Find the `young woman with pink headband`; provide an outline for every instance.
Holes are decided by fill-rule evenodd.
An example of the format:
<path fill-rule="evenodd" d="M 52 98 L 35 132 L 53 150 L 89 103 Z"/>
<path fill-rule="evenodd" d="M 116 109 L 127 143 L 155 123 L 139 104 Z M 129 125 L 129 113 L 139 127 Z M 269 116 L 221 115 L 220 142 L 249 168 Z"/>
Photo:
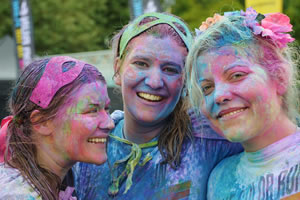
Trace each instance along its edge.
<path fill-rule="evenodd" d="M 108 112 L 108 107 L 110 102 L 107 92 L 105 79 L 95 67 L 81 61 L 65 56 L 58 56 L 35 61 L 27 66 L 16 83 L 9 101 L 9 106 L 12 116 L 3 121 L 0 134 L 1 150 L 5 150 L 4 162 L 0 162 L 0 199 L 19 199 L 76 200 L 72 195 L 74 188 L 67 187 L 65 191 L 59 191 L 66 187 L 62 182 L 69 169 L 78 161 L 101 164 L 107 160 L 106 149 L 106 141 L 109 131 L 114 128 L 114 124 Z"/>

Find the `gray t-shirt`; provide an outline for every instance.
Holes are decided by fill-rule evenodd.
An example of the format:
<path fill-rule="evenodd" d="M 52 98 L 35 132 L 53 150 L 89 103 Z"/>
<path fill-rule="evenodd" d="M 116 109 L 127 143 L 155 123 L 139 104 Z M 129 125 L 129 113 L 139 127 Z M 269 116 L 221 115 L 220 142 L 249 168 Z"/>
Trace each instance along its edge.
<path fill-rule="evenodd" d="M 244 152 L 225 159 L 214 169 L 209 180 L 208 193 L 208 200 L 259 200 L 300 199 L 300 131 L 286 137 L 277 142 L 270 145 L 256 152 L 252 152 L 250 153 Z"/>

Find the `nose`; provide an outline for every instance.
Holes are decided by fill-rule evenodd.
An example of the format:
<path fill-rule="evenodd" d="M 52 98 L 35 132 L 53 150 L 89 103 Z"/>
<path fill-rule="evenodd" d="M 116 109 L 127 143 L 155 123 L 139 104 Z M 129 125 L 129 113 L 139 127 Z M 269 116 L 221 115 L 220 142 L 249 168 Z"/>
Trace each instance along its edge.
<path fill-rule="evenodd" d="M 114 122 L 110 116 L 109 114 L 104 111 L 106 113 L 100 118 L 102 118 L 99 124 L 99 128 L 101 129 L 105 129 L 110 130 L 114 128 L 115 126 Z"/>
<path fill-rule="evenodd" d="M 162 77 L 162 73 L 160 69 L 152 68 L 154 69 L 150 70 L 149 71 L 146 78 L 145 79 L 145 84 L 152 88 L 153 89 L 158 89 L 163 87 L 164 85 L 164 83 Z"/>
<path fill-rule="evenodd" d="M 227 102 L 232 100 L 232 94 L 230 90 L 230 86 L 229 88 L 226 84 L 217 84 L 219 85 L 215 85 L 214 97 L 215 99 L 216 104 L 223 104 Z"/>

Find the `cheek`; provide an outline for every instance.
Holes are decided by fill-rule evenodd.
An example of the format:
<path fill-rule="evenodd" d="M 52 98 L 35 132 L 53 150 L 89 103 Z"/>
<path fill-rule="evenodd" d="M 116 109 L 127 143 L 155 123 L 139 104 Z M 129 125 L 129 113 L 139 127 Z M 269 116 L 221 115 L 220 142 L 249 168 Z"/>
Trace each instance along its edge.
<path fill-rule="evenodd" d="M 207 105 L 204 101 L 200 106 L 200 110 L 201 112 L 205 117 L 209 118 L 209 114 L 207 113 L 209 113 L 207 109 Z"/>
<path fill-rule="evenodd" d="M 205 96 L 203 97 L 204 99 L 201 106 L 201 111 L 206 115 L 208 116 L 206 117 L 210 117 L 210 116 L 213 111 L 212 109 L 214 104 L 214 99 L 212 94 L 208 96 Z"/>
<path fill-rule="evenodd" d="M 269 90 L 272 88 L 266 87 L 266 83 L 262 81 L 253 80 L 253 81 L 250 82 L 250 81 L 242 85 L 241 85 L 240 89 L 242 89 L 246 99 L 250 101 L 251 103 L 256 104 L 267 104 L 271 100 L 272 96 Z"/>
<path fill-rule="evenodd" d="M 178 93 L 178 95 L 181 91 L 183 87 L 183 80 L 181 76 L 176 78 L 172 77 L 171 78 L 169 77 L 165 78 L 164 83 L 165 81 L 165 83 L 169 89 L 171 91 L 175 91 L 172 93 Z"/>
<path fill-rule="evenodd" d="M 183 87 L 183 79 L 181 76 L 176 82 L 176 87 L 181 88 Z"/>
<path fill-rule="evenodd" d="M 85 135 L 97 129 L 97 121 L 100 117 L 96 118 L 94 117 L 82 116 L 84 117 L 79 117 L 79 118 L 72 121 L 72 130 L 75 132 L 80 133 L 80 135 Z"/>
<path fill-rule="evenodd" d="M 136 81 L 137 80 L 139 75 L 138 72 L 131 67 L 127 67 L 125 71 L 124 69 L 123 75 L 123 79 L 125 83 L 132 82 Z"/>

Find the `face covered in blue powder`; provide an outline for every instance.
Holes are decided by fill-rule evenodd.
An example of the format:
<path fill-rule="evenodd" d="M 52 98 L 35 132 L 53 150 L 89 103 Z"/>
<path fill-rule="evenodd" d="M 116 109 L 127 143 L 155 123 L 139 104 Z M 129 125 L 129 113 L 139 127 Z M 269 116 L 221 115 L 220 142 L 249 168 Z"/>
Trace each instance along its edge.
<path fill-rule="evenodd" d="M 115 79 L 117 85 L 121 85 L 124 104 L 124 110 L 128 112 L 130 116 L 140 123 L 150 125 L 160 122 L 167 118 L 174 109 L 180 98 L 183 85 L 183 78 L 184 60 L 187 54 L 186 48 L 178 45 L 179 44 L 170 37 L 158 38 L 147 35 L 142 35 L 130 41 L 128 51 L 124 60 L 119 62 L 120 76 Z"/>

